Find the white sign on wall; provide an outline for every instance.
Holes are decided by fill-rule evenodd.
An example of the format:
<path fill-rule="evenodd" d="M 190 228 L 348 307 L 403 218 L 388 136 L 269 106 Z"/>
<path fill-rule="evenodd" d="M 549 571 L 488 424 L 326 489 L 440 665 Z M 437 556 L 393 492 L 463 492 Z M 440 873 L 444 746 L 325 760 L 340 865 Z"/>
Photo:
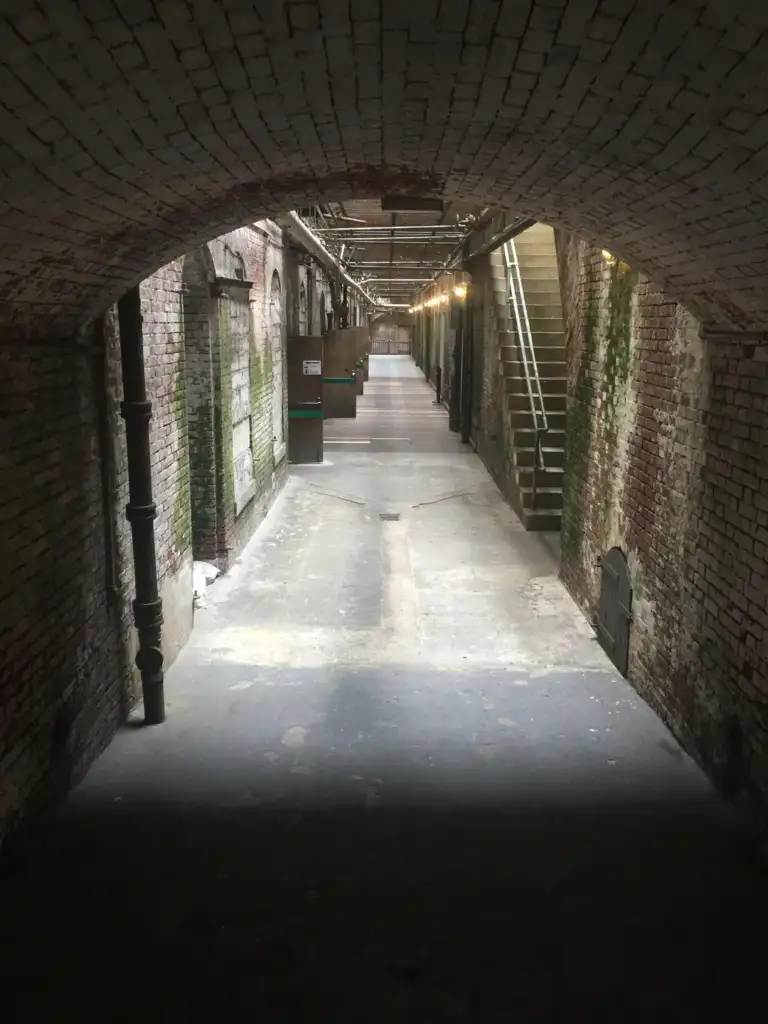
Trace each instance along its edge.
<path fill-rule="evenodd" d="M 303 360 L 303 375 L 321 375 L 322 371 L 321 360 Z"/>

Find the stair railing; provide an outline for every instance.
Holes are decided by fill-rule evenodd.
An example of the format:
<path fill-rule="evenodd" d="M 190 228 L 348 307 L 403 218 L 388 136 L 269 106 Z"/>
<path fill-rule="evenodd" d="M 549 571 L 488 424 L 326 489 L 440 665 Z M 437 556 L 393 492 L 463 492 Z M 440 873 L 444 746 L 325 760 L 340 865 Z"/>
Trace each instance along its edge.
<path fill-rule="evenodd" d="M 535 434 L 535 443 L 532 473 L 532 485 L 531 508 L 535 508 L 538 472 L 546 470 L 542 444 L 542 439 L 549 429 L 535 350 L 522 281 L 519 263 L 514 240 L 510 239 L 503 247 L 508 283 L 508 302 L 511 307 L 524 371 L 526 386 Z"/>

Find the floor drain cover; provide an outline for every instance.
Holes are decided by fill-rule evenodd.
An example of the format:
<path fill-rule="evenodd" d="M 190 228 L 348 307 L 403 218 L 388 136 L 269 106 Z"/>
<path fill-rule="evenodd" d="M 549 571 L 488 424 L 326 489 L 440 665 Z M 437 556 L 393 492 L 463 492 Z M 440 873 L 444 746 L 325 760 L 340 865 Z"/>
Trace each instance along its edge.
<path fill-rule="evenodd" d="M 380 520 L 385 521 L 400 521 L 400 513 L 380 513 L 379 516 Z"/>

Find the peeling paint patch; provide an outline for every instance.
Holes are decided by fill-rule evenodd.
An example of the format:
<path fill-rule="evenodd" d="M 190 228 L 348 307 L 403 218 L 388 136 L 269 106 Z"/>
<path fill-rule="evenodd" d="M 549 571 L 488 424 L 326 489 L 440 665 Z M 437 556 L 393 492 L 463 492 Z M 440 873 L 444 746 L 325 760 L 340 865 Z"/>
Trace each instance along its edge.
<path fill-rule="evenodd" d="M 304 747 L 308 730 L 300 726 L 293 726 L 285 731 L 282 737 L 281 741 L 283 745 L 292 749 L 296 749 Z"/>

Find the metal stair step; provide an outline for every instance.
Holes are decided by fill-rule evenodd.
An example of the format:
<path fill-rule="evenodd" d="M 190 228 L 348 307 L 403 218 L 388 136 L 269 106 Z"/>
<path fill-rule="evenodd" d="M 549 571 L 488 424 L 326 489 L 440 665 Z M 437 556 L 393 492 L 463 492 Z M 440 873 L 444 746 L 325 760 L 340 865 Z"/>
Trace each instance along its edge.
<path fill-rule="evenodd" d="M 529 426 L 518 426 L 513 428 L 513 440 L 512 447 L 515 449 L 528 448 L 535 448 L 536 432 Z M 545 436 L 546 438 L 546 447 L 554 449 L 564 449 L 565 445 L 565 429 L 550 429 Z"/>
<path fill-rule="evenodd" d="M 546 409 L 548 422 L 551 429 L 560 430 L 564 429 L 566 413 L 565 409 L 550 411 Z M 521 410 L 509 409 L 508 414 L 511 420 L 514 420 L 519 417 L 521 426 L 528 425 L 523 422 L 523 417 L 531 417 L 530 408 Z"/>
<path fill-rule="evenodd" d="M 525 411 L 530 409 L 530 400 L 525 384 L 523 392 L 515 392 L 508 389 L 506 393 L 509 411 Z M 544 407 L 548 417 L 551 412 L 558 412 L 565 411 L 566 398 L 565 394 L 548 394 L 545 389 L 542 395 L 544 403 Z M 544 388 L 544 382 L 542 382 L 542 388 Z"/>
<path fill-rule="evenodd" d="M 541 340 L 547 337 L 553 339 L 553 343 L 565 347 L 565 333 L 562 328 L 548 331 L 546 330 L 536 331 L 531 327 L 530 333 L 534 341 Z M 497 331 L 501 334 L 511 334 L 517 337 L 517 328 L 514 321 L 511 316 L 506 316 L 500 311 L 497 317 Z"/>
<path fill-rule="evenodd" d="M 562 491 L 564 472 L 564 466 L 548 466 L 545 461 L 545 469 L 537 468 L 535 475 L 537 488 L 544 487 Z M 519 487 L 533 488 L 534 472 L 532 465 L 525 467 L 518 466 L 517 473 Z"/>
<path fill-rule="evenodd" d="M 539 374 L 541 379 L 567 379 L 567 369 L 565 359 L 561 360 L 545 360 L 537 359 Z M 504 376 L 525 376 L 524 365 L 518 356 L 517 351 L 506 348 L 503 354 Z"/>
<path fill-rule="evenodd" d="M 564 338 L 564 330 L 561 316 L 553 317 L 531 317 L 529 314 L 529 326 L 532 334 L 550 333 Z M 500 329 L 512 330 L 516 330 L 516 322 L 514 317 L 509 315 L 505 316 L 500 309 L 497 314 L 498 325 Z"/>
<path fill-rule="evenodd" d="M 537 363 L 542 362 L 566 362 L 566 350 L 564 345 L 544 345 L 536 344 L 534 339 L 534 352 Z M 511 357 L 522 363 L 522 355 L 516 339 L 510 339 L 500 347 L 504 350 L 513 350 Z"/>
<path fill-rule="evenodd" d="M 561 468 L 564 466 L 565 456 L 564 448 L 547 447 L 543 445 L 541 449 L 545 463 L 548 469 Z M 535 447 L 513 447 L 513 453 L 516 464 L 519 468 L 533 467 L 535 456 Z"/>
<path fill-rule="evenodd" d="M 553 348 L 565 355 L 565 340 L 561 334 L 539 331 L 534 336 L 534 347 L 537 352 L 544 351 L 549 348 Z M 517 336 L 514 331 L 499 331 L 499 344 L 503 347 L 512 345 L 517 346 Z"/>
<path fill-rule="evenodd" d="M 516 246 L 516 251 L 519 265 L 522 271 L 526 265 L 529 265 L 529 261 L 535 261 L 531 265 L 557 265 L 557 257 L 554 250 L 548 251 L 546 247 L 537 242 L 533 242 Z"/>
<path fill-rule="evenodd" d="M 560 290 L 552 287 L 550 282 L 544 282 L 536 281 L 538 285 L 544 284 L 546 287 L 540 288 L 533 286 L 529 283 L 523 282 L 523 285 L 527 303 L 531 306 L 546 305 L 556 305 L 561 312 L 562 308 Z"/>
<path fill-rule="evenodd" d="M 561 487 L 537 487 L 534 498 L 533 488 L 520 487 L 520 495 L 523 508 L 534 509 L 560 510 L 563 506 L 563 496 Z"/>
<path fill-rule="evenodd" d="M 559 288 L 559 274 L 556 266 L 551 267 L 547 266 L 542 267 L 536 266 L 527 266 L 524 271 L 521 266 L 521 276 L 525 285 L 525 279 L 529 278 L 533 280 L 557 282 Z"/>
<path fill-rule="evenodd" d="M 557 316 L 543 317 L 533 317 L 529 316 L 529 324 L 531 331 L 534 335 L 540 332 L 563 332 L 563 328 L 562 315 Z"/>
<path fill-rule="evenodd" d="M 534 254 L 522 251 L 518 251 L 518 261 L 522 275 L 527 268 L 544 267 L 557 269 L 557 263 L 555 253 Z"/>
<path fill-rule="evenodd" d="M 527 510 L 523 509 L 520 516 L 521 522 L 527 532 L 559 532 L 561 528 L 561 513 L 556 510 Z"/>
<path fill-rule="evenodd" d="M 543 392 L 548 395 L 560 397 L 565 397 L 567 389 L 567 379 L 564 377 L 558 377 L 554 378 L 542 376 L 540 372 L 540 379 Z M 508 394 L 527 393 L 527 383 L 524 374 L 514 374 L 508 375 L 504 375 L 505 386 Z M 509 364 L 503 364 L 504 367 Z"/>
<path fill-rule="evenodd" d="M 549 303 L 545 303 L 538 301 L 534 302 L 526 295 L 527 308 L 529 320 L 536 319 L 556 319 L 562 322 L 562 308 L 559 301 Z"/>

